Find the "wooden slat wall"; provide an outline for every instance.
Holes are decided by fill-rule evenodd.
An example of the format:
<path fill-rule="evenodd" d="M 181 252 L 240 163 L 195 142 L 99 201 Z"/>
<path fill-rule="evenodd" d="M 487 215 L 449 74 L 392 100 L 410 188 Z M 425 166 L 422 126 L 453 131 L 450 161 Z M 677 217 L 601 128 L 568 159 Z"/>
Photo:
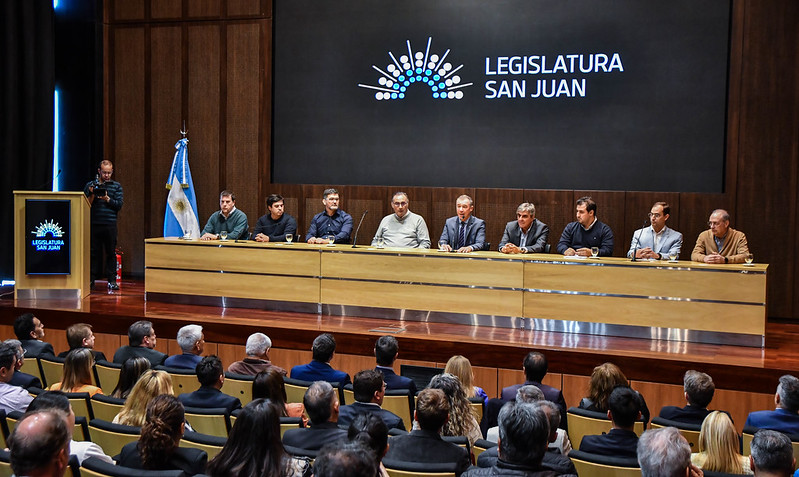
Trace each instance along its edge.
<path fill-rule="evenodd" d="M 189 128 L 191 162 L 202 223 L 217 207 L 219 190 L 230 188 L 238 194 L 237 206 L 248 213 L 251 227 L 266 210 L 265 199 L 270 192 L 285 195 L 287 211 L 296 217 L 303 235 L 313 214 L 321 209 L 319 198 L 324 185 L 272 184 L 270 170 L 272 9 L 270 0 L 105 0 L 105 154 L 116 162 L 117 176 L 124 186 L 127 200 L 120 219 L 119 243 L 125 253 L 123 265 L 126 273 L 143 274 L 143 237 L 160 236 L 166 195 L 164 183 L 183 118 Z M 757 262 L 769 262 L 769 316 L 799 319 L 796 233 L 799 214 L 799 60 L 795 26 L 799 23 L 799 3 L 792 0 L 733 0 L 725 177 L 724 193 L 710 194 L 665 192 L 540 190 L 348 186 L 339 186 L 345 208 L 357 220 L 369 209 L 357 242 L 369 243 L 382 216 L 390 213 L 389 200 L 394 190 L 403 189 L 410 194 L 411 209 L 427 218 L 432 240 L 437 242 L 445 217 L 453 215 L 455 198 L 465 191 L 476 199 L 475 215 L 487 220 L 487 240 L 496 248 L 507 220 L 513 220 L 516 206 L 524 200 L 536 203 L 539 218 L 550 226 L 553 249 L 565 225 L 574 218 L 574 199 L 588 193 L 598 201 L 598 216 L 615 230 L 614 256 L 625 255 L 634 230 L 641 225 L 653 201 L 664 200 L 673 205 L 670 225 L 685 234 L 682 258 L 687 259 L 713 208 L 724 207 L 732 213 L 732 226 L 746 232 Z"/>

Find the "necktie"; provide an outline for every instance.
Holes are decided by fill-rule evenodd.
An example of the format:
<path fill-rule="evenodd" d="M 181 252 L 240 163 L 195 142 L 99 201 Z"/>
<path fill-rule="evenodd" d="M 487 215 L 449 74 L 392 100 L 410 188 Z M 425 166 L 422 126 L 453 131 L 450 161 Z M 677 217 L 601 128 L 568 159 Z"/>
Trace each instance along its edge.
<path fill-rule="evenodd" d="M 460 228 L 457 246 L 456 248 L 460 248 L 464 246 L 465 246 L 465 224 L 462 222 L 460 222 Z"/>

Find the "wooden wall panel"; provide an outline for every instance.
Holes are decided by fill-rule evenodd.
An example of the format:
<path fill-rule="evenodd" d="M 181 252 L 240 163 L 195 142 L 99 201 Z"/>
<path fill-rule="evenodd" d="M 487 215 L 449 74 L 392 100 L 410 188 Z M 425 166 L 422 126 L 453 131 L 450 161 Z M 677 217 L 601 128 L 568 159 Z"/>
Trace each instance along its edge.
<path fill-rule="evenodd" d="M 678 231 L 683 232 L 678 228 L 680 212 L 679 193 L 655 192 L 632 192 L 628 191 L 626 194 L 626 207 L 624 219 L 624 229 L 617 234 L 617 240 L 621 240 L 623 247 L 622 254 L 625 255 L 629 249 L 634 232 L 645 224 L 649 226 L 648 214 L 655 202 L 667 202 L 671 210 L 666 225 Z M 690 259 L 690 250 L 686 251 L 686 243 L 691 241 L 691 249 L 695 240 L 687 239 L 683 236 L 684 243 L 681 252 L 681 259 Z"/>
<path fill-rule="evenodd" d="M 565 374 L 563 376 L 563 385 L 562 390 L 567 407 L 578 407 L 582 398 L 588 395 L 587 391 L 590 380 L 590 376 L 581 376 Z"/>
<path fill-rule="evenodd" d="M 717 389 L 715 393 L 709 409 L 722 410 L 729 412 L 737 430 L 741 434 L 745 422 L 749 412 L 761 410 L 775 410 L 774 393 L 753 393 L 721 389 Z"/>
<path fill-rule="evenodd" d="M 222 17 L 222 0 L 185 0 L 188 6 L 187 12 L 189 18 L 195 19 L 202 18 L 212 18 L 214 19 Z"/>
<path fill-rule="evenodd" d="M 730 210 L 731 202 L 727 195 L 721 194 L 712 194 L 682 193 L 679 195 L 680 207 L 683 212 L 680 215 L 679 228 L 674 227 L 683 234 L 684 242 L 681 254 L 681 259 L 686 260 L 690 260 L 691 253 L 696 243 L 697 238 L 700 233 L 708 228 L 707 224 L 710 215 L 713 210 L 719 208 L 727 209 L 732 214 L 731 227 L 736 227 L 734 211 Z"/>
<path fill-rule="evenodd" d="M 150 0 L 150 10 L 151 18 L 161 20 L 171 19 L 173 20 L 182 18 L 183 7 L 182 6 L 183 0 Z"/>
<path fill-rule="evenodd" d="M 631 387 L 643 396 L 650 412 L 650 419 L 658 416 L 661 408 L 667 405 L 676 405 L 681 407 L 686 405 L 684 397 L 684 393 L 683 386 L 641 381 L 631 381 Z"/>
<path fill-rule="evenodd" d="M 357 241 L 357 245 L 370 245 L 372 240 L 383 217 L 392 212 L 390 202 L 392 193 L 380 187 L 372 186 L 349 186 L 341 189 L 344 209 L 353 216 L 353 236 L 364 212 L 368 210 L 368 214 L 364 217 Z"/>
<path fill-rule="evenodd" d="M 441 236 L 446 219 L 456 215 L 456 201 L 459 196 L 465 194 L 470 196 L 474 200 L 475 188 L 432 188 L 431 192 L 432 196 L 431 203 L 431 214 L 425 218 L 429 229 L 431 242 L 431 248 L 437 248 L 438 241 Z"/>
<path fill-rule="evenodd" d="M 622 234 L 624 230 L 625 205 L 625 192 L 611 191 L 574 191 L 573 201 L 573 210 L 576 218 L 576 202 L 580 197 L 589 196 L 596 202 L 597 206 L 596 217 L 610 227 L 614 234 L 614 247 L 613 256 L 623 256 L 627 250 L 628 241 L 625 246 L 625 238 Z M 558 235 L 556 243 L 560 236 Z"/>
<path fill-rule="evenodd" d="M 108 14 L 107 19 L 115 21 L 138 20 L 145 20 L 145 10 L 148 5 L 149 0 L 105 0 L 105 9 Z"/>
<path fill-rule="evenodd" d="M 536 207 L 536 218 L 549 226 L 549 237 L 548 242 L 551 246 L 551 253 L 556 253 L 557 249 L 557 244 L 564 229 L 567 224 L 575 220 L 575 208 L 572 191 L 558 190 L 549 191 L 543 190 L 525 190 L 525 201 L 531 201 Z M 514 214 L 513 218 L 515 218 L 515 209 Z"/>
<path fill-rule="evenodd" d="M 227 14 L 229 17 L 244 16 L 271 16 L 271 0 L 227 0 Z"/>
<path fill-rule="evenodd" d="M 486 241 L 491 243 L 491 250 L 497 250 L 500 241 L 506 224 L 509 221 L 515 220 L 515 213 L 519 204 L 527 200 L 524 195 L 524 191 L 520 189 L 477 189 L 475 193 L 475 208 L 474 215 L 480 218 L 486 220 Z"/>

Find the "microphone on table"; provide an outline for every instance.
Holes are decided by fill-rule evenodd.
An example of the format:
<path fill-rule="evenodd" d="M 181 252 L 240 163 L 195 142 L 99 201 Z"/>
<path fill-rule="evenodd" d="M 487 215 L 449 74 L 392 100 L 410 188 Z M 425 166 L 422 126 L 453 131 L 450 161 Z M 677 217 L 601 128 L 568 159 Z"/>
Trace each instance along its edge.
<path fill-rule="evenodd" d="M 635 248 L 634 248 L 631 261 L 635 262 L 637 259 L 636 260 L 636 255 L 638 248 L 640 244 L 640 239 L 643 232 L 643 231 L 650 222 L 647 218 L 643 224 L 643 226 L 640 230 L 638 234 L 638 239 L 637 237 Z"/>
<path fill-rule="evenodd" d="M 361 226 L 364 219 L 368 212 L 368 209 L 364 211 L 357 227 L 354 235 L 353 244 L 352 248 L 356 248 L 358 232 L 359 232 Z"/>

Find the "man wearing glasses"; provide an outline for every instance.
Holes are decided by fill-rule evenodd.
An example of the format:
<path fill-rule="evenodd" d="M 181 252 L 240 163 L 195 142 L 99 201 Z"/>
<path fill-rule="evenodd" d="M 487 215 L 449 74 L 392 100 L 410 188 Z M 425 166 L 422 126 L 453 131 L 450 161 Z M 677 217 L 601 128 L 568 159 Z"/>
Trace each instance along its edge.
<path fill-rule="evenodd" d="M 749 253 L 748 244 L 744 233 L 729 227 L 729 221 L 730 217 L 727 211 L 722 209 L 716 209 L 710 216 L 708 224 L 709 229 L 704 231 L 699 235 L 691 257 L 693 261 L 708 263 L 744 263 Z"/>
<path fill-rule="evenodd" d="M 372 246 L 379 246 L 381 239 L 385 247 L 430 248 L 430 241 L 428 229 L 425 221 L 421 216 L 409 211 L 409 200 L 407 194 L 403 192 L 396 192 L 393 197 L 391 203 L 394 213 L 383 218 L 372 241 Z"/>
<path fill-rule="evenodd" d="M 656 202 L 648 215 L 651 225 L 634 232 L 630 248 L 627 254 L 628 258 L 645 259 L 670 259 L 670 257 L 678 258 L 680 253 L 683 240 L 682 234 L 666 226 L 666 222 L 670 216 L 670 206 L 665 202 Z"/>
<path fill-rule="evenodd" d="M 306 235 L 306 242 L 310 244 L 349 243 L 353 225 L 352 216 L 339 208 L 340 198 L 338 191 L 332 187 L 324 191 L 322 200 L 325 210 L 315 215 L 312 220 L 308 231 Z"/>

